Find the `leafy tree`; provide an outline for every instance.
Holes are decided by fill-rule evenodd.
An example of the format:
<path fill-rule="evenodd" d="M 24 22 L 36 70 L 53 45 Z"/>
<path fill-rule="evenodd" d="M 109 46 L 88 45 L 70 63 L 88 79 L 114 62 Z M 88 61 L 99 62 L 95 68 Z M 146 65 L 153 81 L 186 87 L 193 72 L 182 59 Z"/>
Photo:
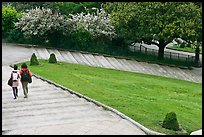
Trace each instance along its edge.
<path fill-rule="evenodd" d="M 118 35 L 119 34 L 126 38 L 125 39 L 130 41 L 130 43 L 135 42 L 143 42 L 149 44 L 156 44 L 159 48 L 158 59 L 164 59 L 164 49 L 167 44 L 171 42 L 176 38 L 180 38 L 186 41 L 191 42 L 197 41 L 199 43 L 203 40 L 201 39 L 202 29 L 202 8 L 201 6 L 191 2 L 130 2 L 115 2 L 113 3 L 106 3 L 104 7 L 107 11 L 111 14 L 112 22 L 116 27 Z"/>
<path fill-rule="evenodd" d="M 89 13 L 86 14 L 82 12 L 79 14 L 74 14 L 76 15 L 70 14 L 71 18 L 70 19 L 72 25 L 73 23 L 73 28 L 76 30 L 83 28 L 85 30 L 91 33 L 93 37 L 100 38 L 98 37 L 105 36 L 106 38 L 110 38 L 114 37 L 115 33 L 114 26 L 112 26 L 110 22 L 110 18 L 108 14 L 102 9 L 96 9 L 96 13 L 91 14 Z"/>
<path fill-rule="evenodd" d="M 52 2 L 54 3 L 50 3 L 50 8 L 54 10 L 57 10 L 58 12 L 62 12 L 61 13 L 66 15 L 79 13 L 83 12 L 85 13 L 89 12 L 90 13 L 95 12 L 93 8 L 92 10 L 93 7 L 98 8 L 102 7 L 101 6 L 101 2 Z"/>
<path fill-rule="evenodd" d="M 49 7 L 50 3 L 51 2 L 10 2 L 10 4 L 14 7 L 16 7 L 14 8 L 18 11 L 26 12 L 24 11 L 29 10 L 37 7 L 40 8 L 44 7 L 45 8 Z"/>
<path fill-rule="evenodd" d="M 14 29 L 15 29 L 14 23 L 18 21 L 18 20 L 22 15 L 22 13 L 18 13 L 14 7 L 13 8 L 10 4 L 6 4 L 8 5 L 2 6 L 2 32 L 8 32 Z"/>
<path fill-rule="evenodd" d="M 37 40 L 48 41 L 51 45 L 55 45 L 60 42 L 60 41 L 64 34 L 65 36 L 68 30 L 69 32 L 69 21 L 64 19 L 64 16 L 59 13 L 53 13 L 51 9 L 47 9 L 43 8 L 41 9 L 36 7 L 35 9 L 31 9 L 26 11 L 23 16 L 19 21 L 15 23 L 16 28 L 19 28 L 23 32 L 25 36 L 30 37 Z"/>
<path fill-rule="evenodd" d="M 9 3 L 13 5 L 12 6 L 16 8 L 17 11 L 26 11 L 26 10 L 38 7 L 39 8 L 49 8 L 53 10 L 55 12 L 59 12 L 65 15 L 74 14 L 84 12 L 94 12 L 94 9 L 93 11 L 92 7 L 99 8 L 101 7 L 102 2 L 11 2 Z"/>
<path fill-rule="evenodd" d="M 72 36 L 75 40 L 78 46 L 82 49 L 87 49 L 85 50 L 92 48 L 96 49 L 99 46 L 103 47 L 107 44 L 105 43 L 108 42 L 112 40 L 115 36 L 115 30 L 113 25 L 111 25 L 110 18 L 108 14 L 102 9 L 95 9 L 95 12 L 93 13 L 86 13 L 82 12 L 78 14 L 70 14 L 70 16 L 69 20 L 73 26 L 72 27 L 74 31 L 73 30 Z M 90 45 L 94 45 L 95 44 L 94 48 Z"/>

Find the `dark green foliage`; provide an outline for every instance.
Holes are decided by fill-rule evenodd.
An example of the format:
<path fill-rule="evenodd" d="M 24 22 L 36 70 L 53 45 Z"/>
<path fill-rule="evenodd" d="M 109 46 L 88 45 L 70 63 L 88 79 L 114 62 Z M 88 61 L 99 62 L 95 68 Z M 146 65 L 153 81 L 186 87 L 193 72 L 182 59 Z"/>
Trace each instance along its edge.
<path fill-rule="evenodd" d="M 3 36 L 2 36 L 7 42 L 16 43 L 22 43 L 20 44 L 26 43 L 27 45 L 28 41 L 29 40 L 26 40 L 22 32 L 18 29 L 12 29 L 14 30 L 10 30 L 9 32 L 2 33 Z"/>
<path fill-rule="evenodd" d="M 163 122 L 162 127 L 168 129 L 176 131 L 180 130 L 179 129 L 179 125 L 177 120 L 176 113 L 174 112 L 170 112 L 169 114 L 168 112 Z"/>
<path fill-rule="evenodd" d="M 57 11 L 63 14 L 67 15 L 71 14 L 75 14 L 83 12 L 86 12 L 84 13 L 88 12 L 90 13 L 96 11 L 92 9 L 92 7 L 101 8 L 101 3 L 103 2 L 53 2 L 49 4 L 49 8 L 50 8 L 55 11 Z"/>
<path fill-rule="evenodd" d="M 39 62 L 35 54 L 36 53 L 33 53 L 30 60 L 30 66 L 33 65 L 39 65 Z"/>
<path fill-rule="evenodd" d="M 14 7 L 16 7 L 14 8 L 18 11 L 26 11 L 27 9 L 31 9 L 37 7 L 41 7 L 39 8 L 44 7 L 49 7 L 47 6 L 51 4 L 48 4 L 51 2 L 11 2 L 10 4 Z"/>
<path fill-rule="evenodd" d="M 57 63 L 57 60 L 54 53 L 52 53 L 51 55 L 50 53 L 49 63 Z"/>
<path fill-rule="evenodd" d="M 9 32 L 15 28 L 14 24 L 22 15 L 22 14 L 17 12 L 15 8 L 8 4 L 9 5 L 2 6 L 2 32 L 4 33 Z"/>
<path fill-rule="evenodd" d="M 175 2 L 134 2 L 136 3 L 130 2 L 111 2 L 104 5 L 104 6 L 111 15 L 112 16 L 111 20 L 116 28 L 117 29 L 117 33 L 123 37 L 127 40 L 131 40 L 133 42 L 143 42 L 149 45 L 154 44 L 159 47 L 158 58 L 160 60 L 164 59 L 164 49 L 168 43 L 172 42 L 176 38 L 180 38 L 184 40 L 188 40 L 201 42 L 202 40 L 201 35 L 202 37 L 202 9 L 199 3 L 197 5 L 191 2 L 187 3 Z M 158 41 L 158 43 L 154 41 Z"/>
<path fill-rule="evenodd" d="M 36 7 L 40 7 L 40 8 L 44 7 L 45 8 L 49 8 L 53 10 L 54 11 L 59 12 L 66 15 L 79 13 L 81 12 L 85 12 L 90 11 L 88 12 L 92 12 L 96 11 L 92 9 L 92 7 L 101 8 L 101 6 L 102 2 L 11 2 L 11 5 L 16 8 L 17 11 L 25 11 L 27 9 L 31 9 Z M 84 8 L 85 6 L 86 8 L 86 9 Z"/>
<path fill-rule="evenodd" d="M 51 30 L 54 32 L 48 32 L 46 38 L 47 36 L 48 42 L 47 44 L 52 47 L 60 47 L 60 45 L 65 41 L 63 40 L 67 38 L 64 36 L 62 31 L 56 30 Z"/>
<path fill-rule="evenodd" d="M 184 48 L 185 47 L 185 43 L 181 43 L 180 46 L 180 48 Z"/>

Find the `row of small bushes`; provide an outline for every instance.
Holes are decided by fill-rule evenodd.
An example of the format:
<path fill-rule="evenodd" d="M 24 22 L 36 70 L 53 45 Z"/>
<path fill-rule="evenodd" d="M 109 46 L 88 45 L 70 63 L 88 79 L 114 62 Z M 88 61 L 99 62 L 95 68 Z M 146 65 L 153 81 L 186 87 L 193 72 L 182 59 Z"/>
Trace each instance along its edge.
<path fill-rule="evenodd" d="M 33 53 L 30 60 L 30 66 L 35 65 L 39 65 L 39 62 L 36 55 L 34 54 L 36 53 Z M 57 61 L 56 57 L 54 53 L 51 53 L 48 61 L 50 62 L 48 63 L 57 63 Z"/>

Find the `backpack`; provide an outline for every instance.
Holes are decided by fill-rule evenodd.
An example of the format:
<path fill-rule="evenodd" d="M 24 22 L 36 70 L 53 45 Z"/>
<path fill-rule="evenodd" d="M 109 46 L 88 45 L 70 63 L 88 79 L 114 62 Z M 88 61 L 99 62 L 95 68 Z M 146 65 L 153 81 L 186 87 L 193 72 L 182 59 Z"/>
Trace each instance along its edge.
<path fill-rule="evenodd" d="M 28 70 L 22 70 L 21 79 L 22 81 L 26 81 L 30 83 L 32 82 L 32 80 L 29 74 Z"/>

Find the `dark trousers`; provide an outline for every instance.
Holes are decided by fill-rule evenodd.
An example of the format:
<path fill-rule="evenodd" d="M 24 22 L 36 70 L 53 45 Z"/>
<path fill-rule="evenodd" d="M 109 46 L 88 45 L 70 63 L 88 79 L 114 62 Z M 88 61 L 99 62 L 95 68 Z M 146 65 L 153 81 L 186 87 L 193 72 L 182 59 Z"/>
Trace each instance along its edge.
<path fill-rule="evenodd" d="M 18 95 L 18 88 L 16 87 L 12 87 L 13 91 L 14 98 L 16 98 Z"/>

